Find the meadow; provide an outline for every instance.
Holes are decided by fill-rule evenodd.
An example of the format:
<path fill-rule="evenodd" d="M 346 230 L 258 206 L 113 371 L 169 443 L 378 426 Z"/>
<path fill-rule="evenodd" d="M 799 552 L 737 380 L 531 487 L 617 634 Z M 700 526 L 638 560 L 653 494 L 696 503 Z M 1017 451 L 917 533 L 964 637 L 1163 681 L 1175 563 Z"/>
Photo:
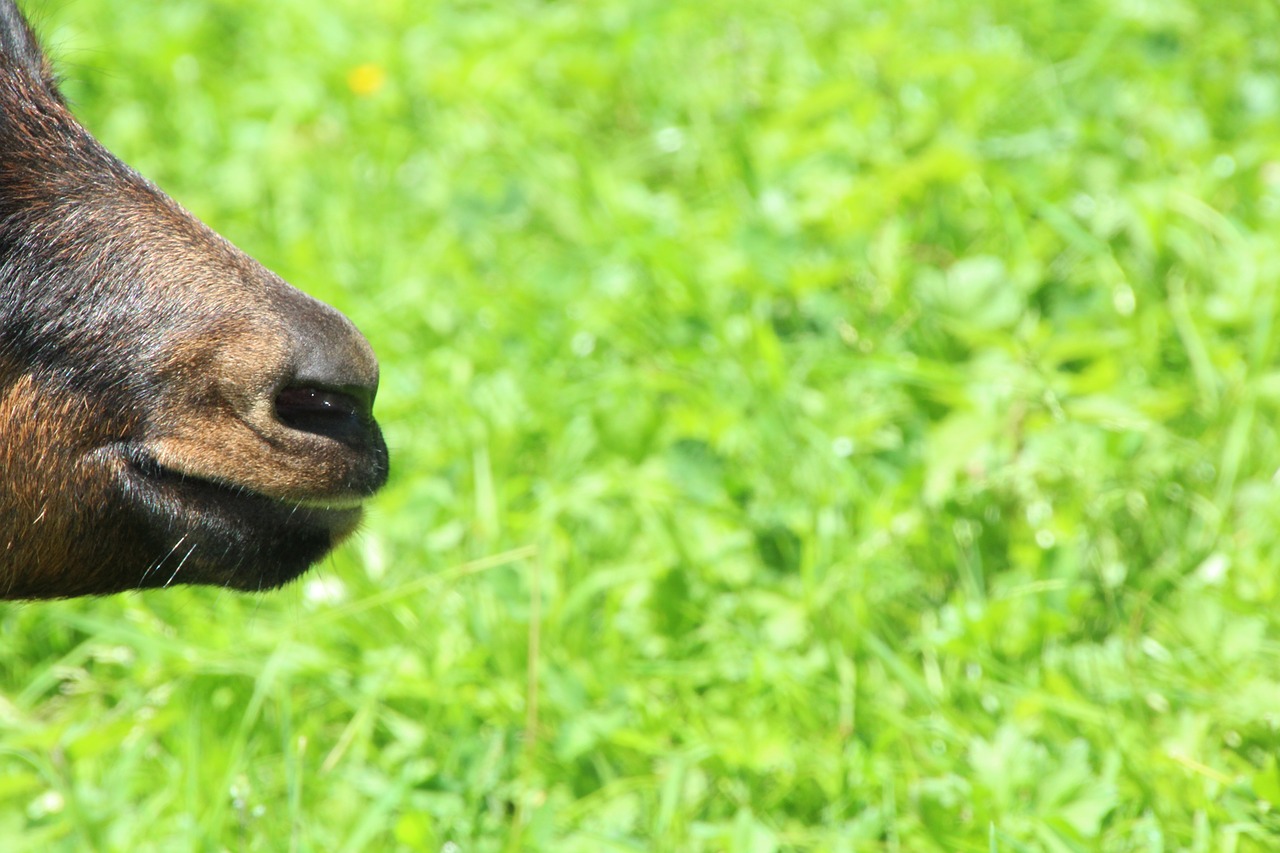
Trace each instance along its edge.
<path fill-rule="evenodd" d="M 0 606 L 0 848 L 15 851 L 324 851 L 783 853 L 787 851 L 1262 851 L 1280 849 L 1280 49 L 1277 6 L 1237 0 L 956 0 L 701 0 L 189 0 L 161 3 L 27 0 L 79 116 L 109 147 L 274 271 L 352 316 L 382 357 L 378 412 L 392 450 L 393 476 L 355 540 L 297 584 L 264 596 L 186 587 L 93 600 Z"/>

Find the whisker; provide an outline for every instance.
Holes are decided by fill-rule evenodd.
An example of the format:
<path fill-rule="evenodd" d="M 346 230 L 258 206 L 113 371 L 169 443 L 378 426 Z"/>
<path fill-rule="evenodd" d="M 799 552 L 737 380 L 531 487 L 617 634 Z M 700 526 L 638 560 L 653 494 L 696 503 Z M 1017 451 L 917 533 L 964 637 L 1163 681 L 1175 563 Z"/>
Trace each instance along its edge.
<path fill-rule="evenodd" d="M 186 540 L 188 534 L 184 534 L 175 544 L 170 551 L 158 560 L 153 562 L 143 573 L 140 580 L 140 584 L 145 581 L 150 574 L 160 569 Z"/>
<path fill-rule="evenodd" d="M 172 575 L 164 585 L 165 588 L 169 587 L 172 583 L 183 566 L 196 549 L 199 543 L 194 543 L 175 569 Z"/>

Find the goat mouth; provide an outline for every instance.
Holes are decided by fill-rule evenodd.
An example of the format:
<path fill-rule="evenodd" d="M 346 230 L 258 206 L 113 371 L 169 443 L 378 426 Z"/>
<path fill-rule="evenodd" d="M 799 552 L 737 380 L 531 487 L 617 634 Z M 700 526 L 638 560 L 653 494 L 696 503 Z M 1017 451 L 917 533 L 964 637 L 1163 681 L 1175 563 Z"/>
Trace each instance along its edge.
<path fill-rule="evenodd" d="M 179 489 L 188 489 L 211 495 L 215 494 L 222 499 L 246 500 L 271 504 L 290 511 L 306 510 L 316 512 L 329 512 L 341 514 L 360 511 L 368 498 L 360 496 L 340 496 L 281 498 L 265 495 L 245 486 L 236 483 L 188 473 L 161 463 L 156 457 L 141 447 L 133 446 L 124 451 L 125 462 L 134 474 L 153 483 Z"/>
<path fill-rule="evenodd" d="M 290 500 L 267 496 L 235 484 L 189 475 L 161 464 L 140 445 L 116 447 L 114 465 L 123 494 L 137 512 L 147 537 L 147 550 L 154 554 L 175 553 L 184 560 L 180 576 L 146 569 L 137 586 L 166 586 L 172 583 L 213 584 L 245 590 L 260 590 L 278 587 L 300 575 L 354 531 L 362 516 L 362 500 L 355 498 L 313 498 Z"/>

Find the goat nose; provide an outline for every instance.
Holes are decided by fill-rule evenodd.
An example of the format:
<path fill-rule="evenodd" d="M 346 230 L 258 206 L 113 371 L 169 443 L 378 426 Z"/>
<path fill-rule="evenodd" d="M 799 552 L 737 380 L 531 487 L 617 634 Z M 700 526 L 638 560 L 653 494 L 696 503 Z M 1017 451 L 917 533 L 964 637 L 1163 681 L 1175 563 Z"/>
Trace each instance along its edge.
<path fill-rule="evenodd" d="M 378 385 L 378 365 L 370 345 L 349 320 L 335 310 L 315 301 L 308 311 L 299 312 L 291 320 L 291 335 L 293 339 L 292 375 L 277 394 L 275 402 L 277 417 L 292 429 L 321 435 L 350 444 L 357 444 L 367 438 L 372 420 L 372 409 Z"/>

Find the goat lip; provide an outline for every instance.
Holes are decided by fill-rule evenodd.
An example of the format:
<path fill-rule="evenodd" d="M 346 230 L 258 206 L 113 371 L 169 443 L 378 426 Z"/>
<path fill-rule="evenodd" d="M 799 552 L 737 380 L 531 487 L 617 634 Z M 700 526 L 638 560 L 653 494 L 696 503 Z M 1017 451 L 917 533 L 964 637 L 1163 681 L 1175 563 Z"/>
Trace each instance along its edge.
<path fill-rule="evenodd" d="M 132 445 L 123 449 L 124 463 L 135 473 L 151 483 L 169 483 L 176 487 L 215 493 L 234 500 L 248 500 L 273 504 L 285 510 L 305 510 L 312 514 L 347 517 L 362 510 L 368 498 L 360 496 L 277 497 L 264 494 L 244 485 L 185 472 L 162 463 L 142 446 Z"/>
<path fill-rule="evenodd" d="M 194 519 L 198 516 L 237 516 L 247 526 L 274 525 L 292 526 L 300 524 L 328 530 L 340 538 L 345 537 L 360 521 L 367 498 L 350 497 L 298 498 L 278 498 L 232 482 L 192 474 L 161 464 L 141 446 L 118 447 L 118 456 L 123 465 L 123 472 L 134 488 L 142 487 L 142 492 L 160 499 L 160 503 L 148 500 L 147 506 L 169 506 L 167 514 L 177 514 Z"/>
<path fill-rule="evenodd" d="M 332 498 L 312 498 L 296 500 L 281 500 L 282 503 L 303 509 L 341 512 L 359 510 L 365 505 L 368 499 L 359 497 L 334 497 Z"/>

